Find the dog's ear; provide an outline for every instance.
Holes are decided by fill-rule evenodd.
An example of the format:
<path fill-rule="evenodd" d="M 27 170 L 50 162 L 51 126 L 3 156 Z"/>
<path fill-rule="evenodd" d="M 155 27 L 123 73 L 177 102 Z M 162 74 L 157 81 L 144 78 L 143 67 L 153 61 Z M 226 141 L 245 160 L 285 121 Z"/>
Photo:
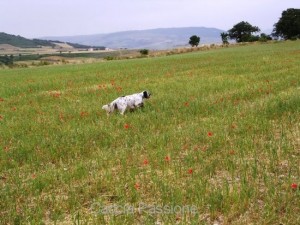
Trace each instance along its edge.
<path fill-rule="evenodd" d="M 146 98 L 150 98 L 151 94 L 150 92 L 146 91 L 143 92 L 143 97 Z"/>

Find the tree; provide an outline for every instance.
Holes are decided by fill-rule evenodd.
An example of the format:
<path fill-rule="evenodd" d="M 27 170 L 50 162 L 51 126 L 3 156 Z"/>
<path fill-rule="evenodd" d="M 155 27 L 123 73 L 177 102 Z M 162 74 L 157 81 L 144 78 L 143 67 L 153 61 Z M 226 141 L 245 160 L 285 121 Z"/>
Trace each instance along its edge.
<path fill-rule="evenodd" d="M 9 55 L 4 55 L 6 56 L 0 56 L 0 65 L 1 63 L 8 66 L 12 66 L 13 64 L 14 59 L 13 55 L 7 56 Z"/>
<path fill-rule="evenodd" d="M 221 40 L 222 38 L 223 45 L 228 45 L 229 44 L 228 39 L 229 34 L 224 32 L 223 32 L 219 35 L 221 35 Z"/>
<path fill-rule="evenodd" d="M 266 33 L 261 33 L 259 39 L 260 42 L 267 42 L 268 40 L 272 40 L 272 37 L 269 35 L 264 34 Z"/>
<path fill-rule="evenodd" d="M 252 35 L 252 33 L 255 33 L 260 31 L 260 29 L 256 26 L 252 26 L 250 23 L 242 21 L 243 22 L 237 23 L 239 24 L 234 25 L 232 29 L 228 30 L 228 34 L 230 38 L 231 39 L 235 39 L 238 43 L 241 42 L 247 42 L 256 40 L 255 36 Z"/>
<path fill-rule="evenodd" d="M 149 50 L 147 49 L 142 49 L 139 51 L 141 55 L 145 56 L 149 54 Z"/>
<path fill-rule="evenodd" d="M 293 39 L 300 38 L 300 9 L 299 9 L 290 8 L 284 11 L 283 10 L 281 17 L 278 22 L 274 24 L 273 35 L 277 37 L 281 37 L 287 40 L 288 39 Z"/>
<path fill-rule="evenodd" d="M 190 37 L 189 43 L 192 47 L 196 46 L 197 47 L 199 45 L 200 41 L 200 37 L 195 35 L 194 35 Z"/>

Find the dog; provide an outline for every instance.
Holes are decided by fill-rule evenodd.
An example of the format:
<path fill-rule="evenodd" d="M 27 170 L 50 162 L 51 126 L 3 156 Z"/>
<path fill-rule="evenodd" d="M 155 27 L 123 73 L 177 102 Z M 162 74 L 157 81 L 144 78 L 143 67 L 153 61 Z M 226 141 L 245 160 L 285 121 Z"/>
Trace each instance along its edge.
<path fill-rule="evenodd" d="M 127 109 L 131 109 L 129 110 L 132 111 L 135 109 L 140 107 L 144 107 L 144 100 L 150 98 L 151 94 L 149 91 L 142 91 L 144 92 L 137 93 L 130 95 L 120 97 L 116 99 L 110 103 L 106 105 L 103 105 L 102 107 L 106 112 L 108 116 L 116 110 L 119 110 L 120 114 L 123 115 Z"/>

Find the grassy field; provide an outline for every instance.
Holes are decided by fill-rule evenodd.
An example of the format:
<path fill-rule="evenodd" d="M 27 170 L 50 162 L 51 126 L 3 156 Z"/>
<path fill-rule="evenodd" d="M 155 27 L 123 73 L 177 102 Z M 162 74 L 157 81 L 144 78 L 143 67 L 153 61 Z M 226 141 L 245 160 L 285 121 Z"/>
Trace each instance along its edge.
<path fill-rule="evenodd" d="M 286 224 L 300 224 L 300 41 L 252 45 L 153 58 L 113 61 L 95 64 L 49 66 L 23 69 L 0 69 L 0 224 Z M 115 114 L 108 119 L 101 106 L 120 96 L 145 90 L 149 90 L 153 93 L 143 109 L 122 116 Z"/>

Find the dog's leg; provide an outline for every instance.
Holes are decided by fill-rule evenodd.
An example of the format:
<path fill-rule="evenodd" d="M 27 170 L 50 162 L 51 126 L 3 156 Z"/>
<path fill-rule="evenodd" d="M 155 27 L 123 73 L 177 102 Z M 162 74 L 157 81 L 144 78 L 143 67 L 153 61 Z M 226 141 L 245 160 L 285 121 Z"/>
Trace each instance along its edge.
<path fill-rule="evenodd" d="M 144 107 L 144 103 L 143 102 L 139 104 L 138 103 L 138 107 L 144 108 L 142 107 Z"/>
<path fill-rule="evenodd" d="M 125 112 L 127 107 L 126 105 L 118 105 L 118 110 L 119 110 L 121 115 L 124 115 Z"/>

